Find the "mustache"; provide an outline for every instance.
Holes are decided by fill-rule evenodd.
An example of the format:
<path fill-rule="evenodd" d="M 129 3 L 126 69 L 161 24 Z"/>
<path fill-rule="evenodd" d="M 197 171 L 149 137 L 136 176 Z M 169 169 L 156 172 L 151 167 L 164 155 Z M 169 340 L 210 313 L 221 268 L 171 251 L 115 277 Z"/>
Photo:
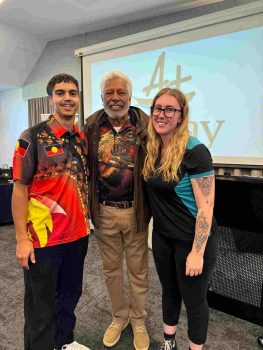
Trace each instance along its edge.
<path fill-rule="evenodd" d="M 109 102 L 108 107 L 117 106 L 123 107 L 126 106 L 122 103 L 117 103 L 115 102 L 113 103 L 114 102 L 110 103 Z"/>

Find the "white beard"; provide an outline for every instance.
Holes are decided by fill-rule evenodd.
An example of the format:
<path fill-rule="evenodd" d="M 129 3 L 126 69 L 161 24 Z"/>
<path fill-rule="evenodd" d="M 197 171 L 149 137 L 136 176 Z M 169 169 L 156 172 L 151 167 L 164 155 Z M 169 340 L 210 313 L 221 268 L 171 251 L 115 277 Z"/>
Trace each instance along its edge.
<path fill-rule="evenodd" d="M 103 106 L 106 113 L 110 118 L 117 120 L 122 118 L 129 113 L 128 112 L 130 106 L 128 104 L 122 107 L 122 110 L 118 111 L 112 111 L 103 101 Z"/>

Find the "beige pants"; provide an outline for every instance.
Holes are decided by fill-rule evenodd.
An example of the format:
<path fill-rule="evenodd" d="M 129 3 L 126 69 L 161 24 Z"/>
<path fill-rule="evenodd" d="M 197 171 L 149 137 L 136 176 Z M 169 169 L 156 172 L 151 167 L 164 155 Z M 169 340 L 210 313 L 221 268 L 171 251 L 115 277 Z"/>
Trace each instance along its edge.
<path fill-rule="evenodd" d="M 123 322 L 129 318 L 132 324 L 140 324 L 144 323 L 146 314 L 144 310 L 148 291 L 148 254 L 147 231 L 136 233 L 134 219 L 134 208 L 122 209 L 100 205 L 100 229 L 95 231 L 103 264 L 103 271 L 106 284 L 111 303 L 113 320 Z M 125 253 L 129 287 L 129 302 L 125 299 L 124 290 L 123 267 L 124 252 Z"/>

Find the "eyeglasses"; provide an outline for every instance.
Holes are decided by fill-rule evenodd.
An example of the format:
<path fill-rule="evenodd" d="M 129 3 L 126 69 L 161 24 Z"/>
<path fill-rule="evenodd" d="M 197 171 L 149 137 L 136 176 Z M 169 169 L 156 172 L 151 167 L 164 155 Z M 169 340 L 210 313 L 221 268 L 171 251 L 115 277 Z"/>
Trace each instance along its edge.
<path fill-rule="evenodd" d="M 171 107 L 161 108 L 157 106 L 153 107 L 151 107 L 151 113 L 153 117 L 157 117 L 162 113 L 160 112 L 164 112 L 164 115 L 168 118 L 173 118 L 176 112 L 182 112 L 182 110 L 180 109 L 176 109 Z"/>

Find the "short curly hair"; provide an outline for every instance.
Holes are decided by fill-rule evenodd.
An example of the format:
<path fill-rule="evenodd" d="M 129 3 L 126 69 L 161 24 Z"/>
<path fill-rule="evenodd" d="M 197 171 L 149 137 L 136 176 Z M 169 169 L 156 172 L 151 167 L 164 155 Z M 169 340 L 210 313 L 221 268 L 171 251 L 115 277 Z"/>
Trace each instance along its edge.
<path fill-rule="evenodd" d="M 130 98 L 132 95 L 132 85 L 131 81 L 128 76 L 124 73 L 123 73 L 119 71 L 113 70 L 109 72 L 104 76 L 102 77 L 100 85 L 102 94 L 103 96 L 104 89 L 107 81 L 109 81 L 113 79 L 120 79 L 125 83 L 129 93 Z"/>
<path fill-rule="evenodd" d="M 52 77 L 48 83 L 46 88 L 48 96 L 52 96 L 53 94 L 54 86 L 59 83 L 64 82 L 68 83 L 72 83 L 76 85 L 79 94 L 79 85 L 77 80 L 72 76 L 68 74 L 64 73 L 60 73 Z"/>

